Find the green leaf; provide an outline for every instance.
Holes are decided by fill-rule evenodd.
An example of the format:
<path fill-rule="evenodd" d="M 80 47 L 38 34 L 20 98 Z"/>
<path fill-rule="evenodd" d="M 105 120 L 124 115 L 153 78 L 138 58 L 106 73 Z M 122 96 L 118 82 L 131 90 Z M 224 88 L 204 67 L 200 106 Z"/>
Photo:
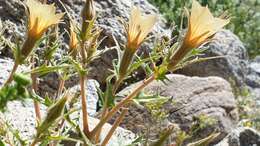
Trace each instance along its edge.
<path fill-rule="evenodd" d="M 195 142 L 189 144 L 186 146 L 205 146 L 209 145 L 211 141 L 218 137 L 220 134 L 221 133 L 212 133 L 212 134 L 205 138 Z"/>
<path fill-rule="evenodd" d="M 143 92 L 140 93 L 140 94 L 133 99 L 133 101 L 139 104 L 140 103 L 144 103 L 156 101 L 162 101 L 162 100 L 166 101 L 170 99 L 170 97 L 167 97 L 156 94 L 154 95 L 148 95 Z"/>
<path fill-rule="evenodd" d="M 113 87 L 113 83 L 112 85 L 111 81 L 113 77 L 113 75 L 112 75 L 108 77 L 106 83 L 106 87 L 107 85 L 105 92 L 102 92 L 98 87 L 97 90 L 98 88 L 98 93 L 99 97 L 101 100 L 101 106 L 104 106 L 104 104 L 107 104 L 107 107 L 113 107 L 115 104 L 115 95 L 114 97 L 112 93 Z"/>
<path fill-rule="evenodd" d="M 45 75 L 52 72 L 57 72 L 57 71 L 66 69 L 70 67 L 69 65 L 63 65 L 49 66 L 43 65 L 41 66 L 36 68 L 29 72 L 30 73 L 35 73 L 40 75 L 41 76 Z"/>
<path fill-rule="evenodd" d="M 19 73 L 15 73 L 17 74 L 14 74 L 13 78 L 16 83 L 21 85 L 26 86 L 30 85 L 32 82 L 30 77 L 24 74 Z"/>
<path fill-rule="evenodd" d="M 166 141 L 170 136 L 172 133 L 174 128 L 170 128 L 164 132 L 158 141 L 157 141 L 150 145 L 153 146 L 163 146 Z"/>
<path fill-rule="evenodd" d="M 48 47 L 44 53 L 44 56 L 45 60 L 51 60 L 53 56 L 53 55 L 59 47 L 60 45 L 58 41 L 55 41 L 53 45 L 50 47 Z"/>
<path fill-rule="evenodd" d="M 0 138 L 0 146 L 5 146 L 5 145 L 1 140 Z"/>

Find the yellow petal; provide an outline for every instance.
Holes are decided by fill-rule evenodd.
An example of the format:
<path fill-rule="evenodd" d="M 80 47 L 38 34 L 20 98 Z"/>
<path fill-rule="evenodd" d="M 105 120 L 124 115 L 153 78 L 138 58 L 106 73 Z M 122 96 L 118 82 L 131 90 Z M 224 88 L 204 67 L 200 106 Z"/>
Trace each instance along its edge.
<path fill-rule="evenodd" d="M 187 34 L 185 38 L 185 41 L 191 41 L 185 43 L 194 43 L 193 45 L 191 44 L 189 45 L 192 46 L 200 44 L 206 40 L 206 39 L 214 34 L 220 29 L 224 26 L 229 23 L 229 20 L 217 18 L 214 18 L 214 17 L 208 8 L 209 7 L 203 7 L 195 0 L 193 0 L 190 18 L 189 19 L 189 26 Z"/>
<path fill-rule="evenodd" d="M 129 31 L 128 29 L 129 38 L 131 39 L 135 38 L 138 34 L 140 21 L 141 17 L 141 12 L 139 8 L 134 6 L 131 11 L 131 13 L 129 21 Z"/>
<path fill-rule="evenodd" d="M 53 3 L 52 5 L 43 4 L 36 0 L 27 0 L 26 2 L 27 8 L 28 6 L 29 18 L 29 31 L 33 32 L 34 34 L 31 35 L 39 36 L 50 26 L 58 23 L 63 16 L 63 14 L 55 14 L 56 10 L 56 9 Z"/>
<path fill-rule="evenodd" d="M 141 43 L 144 39 L 151 31 L 157 20 L 157 16 L 155 15 L 148 15 L 150 16 L 143 17 L 142 21 L 140 22 L 142 22 L 140 26 L 141 32 L 142 32 L 140 36 L 139 37 L 139 43 Z"/>

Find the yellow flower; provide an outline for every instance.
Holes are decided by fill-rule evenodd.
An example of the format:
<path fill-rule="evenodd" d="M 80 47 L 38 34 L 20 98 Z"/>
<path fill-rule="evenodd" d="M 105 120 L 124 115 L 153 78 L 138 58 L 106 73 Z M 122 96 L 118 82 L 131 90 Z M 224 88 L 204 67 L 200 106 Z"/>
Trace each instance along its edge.
<path fill-rule="evenodd" d="M 35 0 L 27 0 L 25 4 L 27 5 L 27 8 L 29 15 L 27 38 L 23 45 L 22 49 L 21 50 L 21 56 L 15 61 L 19 64 L 21 64 L 28 56 L 32 50 L 36 42 L 41 38 L 44 33 L 48 28 L 49 27 L 55 24 L 59 23 L 60 20 L 63 15 L 63 13 L 59 14 L 55 14 L 56 10 L 55 6 L 53 5 L 51 5 L 43 4 Z"/>
<path fill-rule="evenodd" d="M 130 15 L 128 27 L 126 24 L 125 27 L 127 34 L 127 41 L 126 48 L 120 62 L 119 74 L 119 78 L 122 79 L 126 76 L 127 72 L 129 67 L 132 62 L 134 55 L 136 51 L 141 44 L 152 29 L 155 24 L 157 19 L 156 15 L 150 15 L 142 16 L 140 9 L 137 7 L 133 7 L 133 8 Z"/>
<path fill-rule="evenodd" d="M 189 24 L 188 31 L 184 39 L 184 45 L 187 45 L 187 47 L 193 48 L 197 47 L 203 43 L 208 40 L 208 38 L 215 34 L 218 31 L 227 24 L 229 23 L 229 19 L 223 19 L 214 17 L 209 10 L 208 7 L 203 7 L 195 0 L 193 0 L 191 12 L 191 14 L 189 18 Z"/>
<path fill-rule="evenodd" d="M 136 50 L 140 45 L 148 34 L 152 29 L 155 24 L 157 19 L 156 15 L 150 15 L 142 16 L 141 13 L 140 9 L 137 7 L 133 7 L 133 8 L 130 15 L 129 24 L 127 30 L 127 49 L 132 49 Z"/>
<path fill-rule="evenodd" d="M 47 29 L 49 27 L 52 25 L 59 23 L 60 19 L 62 18 L 64 14 L 63 13 L 59 14 L 55 14 L 56 10 L 56 9 L 53 3 L 52 5 L 43 4 L 36 0 L 27 0 L 26 2 L 27 8 L 28 6 L 29 17 L 28 32 L 28 36 L 34 37 L 37 39 L 39 39 Z"/>
<path fill-rule="evenodd" d="M 168 67 L 169 70 L 173 70 L 180 61 L 194 48 L 195 48 L 204 43 L 213 35 L 223 27 L 227 24 L 229 23 L 229 19 L 215 18 L 211 13 L 208 8 L 209 7 L 203 7 L 195 0 L 193 0 L 192 6 L 191 13 L 189 17 L 188 28 L 188 30 L 181 45 L 171 58 Z"/>

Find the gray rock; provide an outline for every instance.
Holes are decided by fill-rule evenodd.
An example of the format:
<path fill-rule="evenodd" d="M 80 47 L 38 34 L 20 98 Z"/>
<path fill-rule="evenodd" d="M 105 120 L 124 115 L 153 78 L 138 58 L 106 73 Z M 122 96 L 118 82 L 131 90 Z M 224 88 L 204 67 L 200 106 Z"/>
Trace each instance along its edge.
<path fill-rule="evenodd" d="M 197 77 L 188 77 L 181 75 L 167 75 L 171 82 L 166 82 L 166 85 L 160 82 L 154 81 L 144 89 L 144 93 L 155 94 L 159 94 L 166 97 L 172 97 L 163 107 L 169 113 L 168 120 L 172 123 L 180 124 L 179 125 L 182 130 L 189 131 L 193 122 L 193 119 L 198 117 L 202 115 L 215 119 L 217 122 L 213 125 L 200 130 L 192 140 L 199 139 L 205 137 L 215 130 L 221 132 L 221 134 L 215 142 L 226 136 L 236 124 L 238 120 L 238 114 L 236 108 L 236 102 L 230 86 L 228 82 L 218 77 L 209 77 L 205 78 Z M 140 126 L 149 124 L 149 121 L 145 121 L 142 119 L 149 119 L 149 114 L 143 114 L 147 109 L 140 110 L 129 108 L 129 113 L 134 112 L 136 113 L 126 116 L 124 124 L 122 126 L 134 131 L 134 128 Z M 119 95 L 125 95 L 129 93 L 135 87 L 140 83 L 137 83 L 123 90 Z M 154 125 L 150 122 L 151 129 L 159 129 L 162 127 L 152 127 L 157 125 Z M 137 118 L 140 114 L 143 118 Z M 128 121 L 134 121 L 132 123 Z M 138 121 L 141 119 L 142 121 Z"/>
<path fill-rule="evenodd" d="M 201 77 L 210 76 L 218 76 L 223 78 L 229 81 L 235 82 L 236 86 L 240 86 L 244 85 L 245 79 L 247 73 L 247 69 L 248 55 L 246 50 L 243 44 L 236 35 L 234 35 L 231 31 L 227 30 L 222 30 L 218 32 L 217 32 L 210 43 L 206 45 L 207 49 L 202 57 L 223 56 L 225 56 L 225 58 L 210 60 L 201 63 L 197 63 L 186 67 L 183 69 L 179 71 L 179 73 L 191 76 L 203 76 Z"/>
<path fill-rule="evenodd" d="M 260 144 L 260 133 L 255 130 L 250 128 L 240 127 L 233 130 L 232 131 L 232 132 L 219 143 L 216 145 L 214 146 L 259 146 Z"/>
<path fill-rule="evenodd" d="M 98 99 L 99 99 L 97 88 L 99 88 L 99 85 L 97 81 L 91 79 L 87 81 L 86 84 L 87 101 L 87 104 L 88 112 L 90 116 L 94 116 L 96 114 L 97 108 Z M 70 89 L 70 90 L 73 94 L 77 94 L 80 95 L 80 86 L 78 85 L 75 86 Z M 78 102 L 77 107 L 81 107 L 81 104 L 79 103 Z"/>
<path fill-rule="evenodd" d="M 14 101 L 9 103 L 7 112 L 3 113 L 0 113 L 0 119 L 5 121 L 9 123 L 14 129 L 19 131 L 23 139 L 27 139 L 31 140 L 35 134 L 35 128 L 36 124 L 35 117 L 33 102 L 30 100 L 28 100 L 23 103 Z M 112 137 L 108 144 L 108 146 L 119 146 L 131 144 L 132 141 L 136 138 L 134 134 L 130 131 L 124 129 L 120 127 L 118 127 Z M 109 124 L 105 124 L 102 131 L 101 138 L 104 139 L 106 135 L 112 126 Z M 89 125 L 90 129 L 91 129 L 95 128 L 93 127 L 98 124 L 99 120 L 92 117 L 89 117 Z M 42 115 L 46 115 L 46 107 L 42 106 L 41 111 Z"/>
<path fill-rule="evenodd" d="M 249 63 L 248 68 L 248 73 L 246 77 L 246 83 L 249 87 L 254 88 L 260 88 L 260 60 L 256 58 L 256 59 L 253 60 Z"/>
<path fill-rule="evenodd" d="M 34 106 L 32 100 L 28 100 L 24 102 L 15 101 L 9 102 L 7 106 L 7 111 L 3 113 L 0 112 L 0 119 L 2 119 L 8 123 L 13 127 L 12 128 L 19 131 L 22 138 L 25 139 L 32 139 L 35 133 L 36 120 Z M 45 106 L 41 106 L 41 115 L 45 115 L 45 112 L 47 108 Z"/>
<path fill-rule="evenodd" d="M 0 58 L 0 88 L 2 85 L 7 79 L 8 78 L 13 66 L 14 62 L 10 59 L 4 59 Z M 24 66 L 19 66 L 17 72 L 21 72 L 27 70 L 29 69 Z"/>
<path fill-rule="evenodd" d="M 123 25 L 119 23 L 118 17 L 128 19 L 131 6 L 136 5 L 140 7 L 144 12 L 148 14 L 153 13 L 157 13 L 159 17 L 159 20 L 151 34 L 155 37 L 148 42 L 143 45 L 140 49 L 142 53 L 146 53 L 150 50 L 152 45 L 154 44 L 154 40 L 161 35 L 165 35 L 169 36 L 170 31 L 166 29 L 165 23 L 162 17 L 158 14 L 158 10 L 153 6 L 149 4 L 147 0 L 136 0 L 132 1 L 124 0 L 99 0 L 94 2 L 96 4 L 98 16 L 97 25 L 103 29 L 101 38 L 106 37 L 106 38 L 101 45 L 100 49 L 104 49 L 106 47 L 111 47 L 115 45 L 113 35 L 120 44 L 124 44 L 125 40 L 126 40 Z M 24 25 L 26 21 L 24 10 L 19 0 L 9 0 L 11 1 L 0 0 L 0 12 L 1 14 L 0 19 L 2 19 L 4 25 L 8 25 L 8 32 L 4 32 L 6 37 L 12 37 L 17 36 L 17 38 L 24 38 L 25 34 L 25 29 Z M 117 58 L 116 50 L 105 53 L 101 56 L 100 60 L 95 61 L 92 65 L 93 70 L 90 75 L 101 83 L 105 83 L 105 78 L 109 73 L 108 68 L 113 68 L 111 63 L 113 59 Z M 68 0 L 63 2 L 71 15 L 74 18 L 79 22 L 80 20 L 80 14 L 85 1 L 80 0 Z M 0 55 L 10 57 L 12 56 L 9 47 L 1 51 Z M 57 58 L 63 54 L 65 54 L 67 49 L 65 44 L 62 49 L 58 49 Z M 63 8 L 58 1 L 49 0 L 49 2 L 55 2 L 60 9 L 63 10 Z M 62 30 L 67 29 L 68 25 L 67 24 L 60 24 Z M 65 42 L 68 42 L 68 36 L 64 36 Z M 64 17 L 66 23 L 68 22 L 67 17 Z"/>

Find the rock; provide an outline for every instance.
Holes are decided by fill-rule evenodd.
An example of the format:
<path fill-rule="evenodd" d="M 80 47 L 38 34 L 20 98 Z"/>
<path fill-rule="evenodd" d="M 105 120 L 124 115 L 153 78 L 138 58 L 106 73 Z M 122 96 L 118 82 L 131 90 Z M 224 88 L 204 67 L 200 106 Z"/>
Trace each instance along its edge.
<path fill-rule="evenodd" d="M 8 78 L 13 66 L 14 62 L 10 59 L 4 59 L 0 58 L 0 87 L 4 84 L 7 79 Z M 25 66 L 21 65 L 23 66 L 19 66 L 17 72 L 21 72 L 27 70 Z"/>
<path fill-rule="evenodd" d="M 179 73 L 191 76 L 200 76 L 204 77 L 209 76 L 218 76 L 223 78 L 227 80 L 228 81 L 234 82 L 237 86 L 241 86 L 244 85 L 247 72 L 247 68 L 248 56 L 247 52 L 243 44 L 236 35 L 234 35 L 231 31 L 223 29 L 215 34 L 215 36 L 213 37 L 211 42 L 207 45 L 206 46 L 207 49 L 202 57 L 223 56 L 224 56 L 224 58 L 216 59 L 190 65 L 184 68 L 177 72 Z"/>
<path fill-rule="evenodd" d="M 248 68 L 248 73 L 246 77 L 246 83 L 249 87 L 254 88 L 260 88 L 260 60 L 256 58 L 257 59 L 255 59 L 249 63 Z"/>
<path fill-rule="evenodd" d="M 189 131 L 194 121 L 194 118 L 198 118 L 203 115 L 211 119 L 215 119 L 216 121 L 213 125 L 205 127 L 204 129 L 200 129 L 198 133 L 191 139 L 193 140 L 203 138 L 207 136 L 215 130 L 221 132 L 220 136 L 217 138 L 216 142 L 227 135 L 236 124 L 238 120 L 238 114 L 236 108 L 236 102 L 230 86 L 228 82 L 221 78 L 217 77 L 189 77 L 182 75 L 166 75 L 170 79 L 169 83 L 167 80 L 166 84 L 161 83 L 163 82 L 154 81 L 144 89 L 144 93 L 155 94 L 159 94 L 165 97 L 172 97 L 162 108 L 169 112 L 168 120 L 172 123 L 178 124 L 182 130 Z M 132 115 L 127 115 L 125 121 L 121 126 L 135 132 L 135 128 L 139 126 L 139 129 L 144 125 L 151 125 L 150 129 L 160 129 L 160 127 L 152 127 L 157 125 L 154 125 L 150 121 L 146 121 L 142 119 L 149 119 L 150 114 L 143 114 L 147 109 L 143 109 L 129 108 L 129 113 L 136 112 L 131 114 Z M 122 91 L 119 95 L 124 95 L 129 93 L 135 87 L 139 85 L 137 83 L 127 88 Z M 155 133 L 154 131 L 150 131 L 150 133 Z M 139 115 L 143 118 L 138 118 Z M 134 121 L 132 123 L 128 121 Z M 141 129 L 138 131 L 142 131 Z"/>
<path fill-rule="evenodd" d="M 27 100 L 27 101 L 23 103 L 15 101 L 13 102 L 9 102 L 7 112 L 3 113 L 0 113 L 0 120 L 4 120 L 8 122 L 14 129 L 19 131 L 21 133 L 22 139 L 27 139 L 31 140 L 33 137 L 35 133 L 35 116 L 33 103 L 31 100 Z M 118 146 L 130 144 L 135 139 L 135 135 L 131 132 L 122 128 L 118 127 L 111 139 L 108 145 L 109 146 Z M 100 138 L 104 138 L 108 132 L 110 130 L 111 126 L 110 124 L 105 124 L 103 128 L 103 131 Z M 89 125 L 91 129 L 99 122 L 99 120 L 91 117 L 89 117 Z M 44 116 L 46 112 L 46 107 L 42 107 L 41 111 Z"/>
<path fill-rule="evenodd" d="M 18 130 L 19 131 L 21 136 L 24 139 L 28 139 L 26 138 L 32 139 L 35 133 L 35 129 L 36 123 L 35 119 L 36 119 L 35 115 L 34 106 L 33 102 L 30 100 L 28 100 L 24 102 L 15 101 L 9 102 L 7 106 L 7 111 L 3 113 L 0 112 L 0 119 L 2 119 L 11 125 L 14 130 Z M 41 114 L 44 115 L 45 115 L 46 106 L 41 106 Z"/>
<path fill-rule="evenodd" d="M 177 124 L 175 124 L 171 123 L 167 118 L 164 118 L 156 119 L 146 107 L 138 104 L 132 103 L 128 109 L 129 109 L 127 115 L 125 116 L 123 121 L 121 122 L 120 126 L 131 131 L 136 134 L 142 136 L 146 136 L 143 138 L 147 138 L 149 143 L 158 140 L 158 138 L 167 128 L 174 127 L 175 132 L 180 129 L 179 128 Z M 120 112 L 118 112 L 114 117 L 113 119 L 109 121 L 110 124 L 114 123 Z M 176 136 L 174 132 L 171 136 L 172 137 Z M 170 144 L 169 141 L 168 144 Z"/>
<path fill-rule="evenodd" d="M 96 113 L 97 109 L 97 105 L 99 97 L 97 92 L 98 92 L 99 85 L 97 81 L 91 79 L 87 81 L 86 84 L 87 101 L 87 104 L 88 112 L 90 116 L 94 116 Z M 80 86 L 78 85 L 75 86 L 70 89 L 70 90 L 72 93 L 80 95 Z M 80 109 L 81 105 L 79 102 L 77 105 L 78 109 L 79 107 Z"/>
<path fill-rule="evenodd" d="M 156 36 L 146 43 L 139 49 L 142 53 L 146 53 L 149 51 L 157 38 L 162 35 L 166 35 L 169 36 L 170 32 L 166 27 L 164 19 L 158 14 L 158 10 L 153 6 L 146 0 L 136 0 L 132 1 L 124 0 L 99 0 L 94 2 L 97 8 L 98 19 L 97 20 L 97 25 L 103 29 L 101 38 L 106 37 L 106 38 L 101 45 L 100 49 L 104 49 L 106 47 L 111 47 L 115 45 L 113 35 L 120 44 L 124 44 L 126 39 L 124 30 L 123 25 L 119 23 L 118 17 L 121 17 L 125 19 L 129 18 L 130 8 L 134 5 L 139 6 L 144 12 L 148 14 L 153 13 L 157 13 L 159 17 L 159 20 L 152 32 L 151 35 Z M 18 38 L 24 38 L 25 34 L 25 29 L 24 25 L 26 21 L 24 10 L 19 0 L 9 0 L 11 1 L 0 0 L 0 13 L 5 15 L 1 15 L 0 18 L 3 22 L 3 25 L 8 25 L 8 32 L 4 32 L 6 37 L 13 37 L 16 33 Z M 89 76 L 97 80 L 101 83 L 105 83 L 105 78 L 109 73 L 108 69 L 113 67 L 111 63 L 113 59 L 117 58 L 116 50 L 105 53 L 101 56 L 100 60 L 95 61 L 92 65 L 93 70 Z M 65 5 L 71 16 L 79 22 L 81 10 L 84 5 L 84 1 L 80 0 L 66 0 L 68 1 L 63 1 Z M 0 55 L 3 56 L 11 57 L 10 49 L 7 48 L 1 51 Z M 66 54 L 66 45 L 63 45 L 61 49 L 58 50 L 57 57 L 62 56 L 62 54 Z M 62 12 L 64 9 L 58 1 L 49 0 L 49 2 L 55 2 Z M 61 24 L 60 26 L 63 31 L 64 28 L 68 29 L 68 25 Z M 64 42 L 68 42 L 68 36 L 64 36 Z M 68 23 L 68 19 L 69 18 L 65 17 L 65 22 Z"/>
<path fill-rule="evenodd" d="M 244 127 L 240 127 L 233 130 L 232 131 L 232 132 L 219 143 L 214 146 L 259 146 L 260 144 L 260 133 L 253 129 Z"/>

